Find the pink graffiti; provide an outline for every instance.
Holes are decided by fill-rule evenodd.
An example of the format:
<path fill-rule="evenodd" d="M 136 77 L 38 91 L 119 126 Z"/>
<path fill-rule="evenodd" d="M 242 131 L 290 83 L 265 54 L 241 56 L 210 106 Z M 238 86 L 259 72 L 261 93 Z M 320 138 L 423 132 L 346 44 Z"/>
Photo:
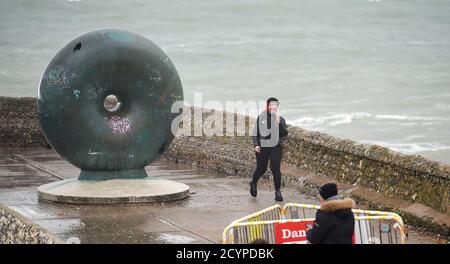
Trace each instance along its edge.
<path fill-rule="evenodd" d="M 110 126 L 114 134 L 120 134 L 124 135 L 130 132 L 131 130 L 131 125 L 128 119 L 117 116 L 112 116 L 110 120 Z"/>

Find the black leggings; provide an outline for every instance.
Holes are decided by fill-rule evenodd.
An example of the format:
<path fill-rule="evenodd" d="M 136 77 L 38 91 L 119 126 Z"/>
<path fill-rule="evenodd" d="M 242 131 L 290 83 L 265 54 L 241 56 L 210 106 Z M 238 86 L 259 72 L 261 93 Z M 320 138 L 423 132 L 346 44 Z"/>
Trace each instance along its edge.
<path fill-rule="evenodd" d="M 261 153 L 256 153 L 255 151 L 256 157 L 256 168 L 254 172 L 252 182 L 256 184 L 260 177 L 266 172 L 269 159 L 270 159 L 270 168 L 273 176 L 275 189 L 276 191 L 280 189 L 281 185 L 281 177 L 280 166 L 282 154 L 282 149 L 280 145 L 275 146 L 277 147 L 265 147 L 261 148 Z"/>

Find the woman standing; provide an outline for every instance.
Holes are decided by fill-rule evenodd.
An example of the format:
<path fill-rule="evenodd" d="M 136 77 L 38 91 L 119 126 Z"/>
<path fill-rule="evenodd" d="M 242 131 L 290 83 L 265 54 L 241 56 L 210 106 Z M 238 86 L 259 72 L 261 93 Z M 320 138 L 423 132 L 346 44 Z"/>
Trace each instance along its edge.
<path fill-rule="evenodd" d="M 279 103 L 278 99 L 272 97 L 266 100 L 266 109 L 258 116 L 253 134 L 253 141 L 256 158 L 256 168 L 254 172 L 252 181 L 250 183 L 250 196 L 257 197 L 257 182 L 261 176 L 265 173 L 267 169 L 268 162 L 270 159 L 270 168 L 273 176 L 275 189 L 275 201 L 283 201 L 280 189 L 281 185 L 281 176 L 280 167 L 282 155 L 282 148 L 280 144 L 281 140 L 288 135 L 286 123 L 284 118 L 280 116 L 278 109 Z"/>

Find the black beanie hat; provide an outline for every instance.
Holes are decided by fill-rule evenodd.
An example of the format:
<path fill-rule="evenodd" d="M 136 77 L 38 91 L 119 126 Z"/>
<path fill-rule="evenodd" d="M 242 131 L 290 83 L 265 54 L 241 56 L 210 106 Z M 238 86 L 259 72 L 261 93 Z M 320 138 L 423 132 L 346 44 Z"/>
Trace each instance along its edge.
<path fill-rule="evenodd" d="M 271 101 L 272 102 L 276 102 L 279 103 L 279 100 L 278 99 L 274 97 L 271 97 L 267 99 L 266 104 L 269 105 Z"/>
<path fill-rule="evenodd" d="M 329 198 L 338 194 L 338 189 L 336 184 L 334 183 L 325 183 L 319 187 L 319 193 L 322 198 L 326 200 Z"/>

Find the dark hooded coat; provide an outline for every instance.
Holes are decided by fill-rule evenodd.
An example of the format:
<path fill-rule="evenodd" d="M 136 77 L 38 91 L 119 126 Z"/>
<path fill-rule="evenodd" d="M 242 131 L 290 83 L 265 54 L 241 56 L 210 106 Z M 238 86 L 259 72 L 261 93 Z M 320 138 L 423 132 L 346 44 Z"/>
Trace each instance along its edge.
<path fill-rule="evenodd" d="M 341 200 L 332 200 L 324 202 L 321 206 L 320 210 L 317 211 L 316 216 L 315 223 L 312 229 L 307 232 L 307 238 L 310 243 L 315 244 L 351 244 L 354 231 L 354 215 L 351 209 L 355 207 L 354 199 L 346 198 Z"/>

